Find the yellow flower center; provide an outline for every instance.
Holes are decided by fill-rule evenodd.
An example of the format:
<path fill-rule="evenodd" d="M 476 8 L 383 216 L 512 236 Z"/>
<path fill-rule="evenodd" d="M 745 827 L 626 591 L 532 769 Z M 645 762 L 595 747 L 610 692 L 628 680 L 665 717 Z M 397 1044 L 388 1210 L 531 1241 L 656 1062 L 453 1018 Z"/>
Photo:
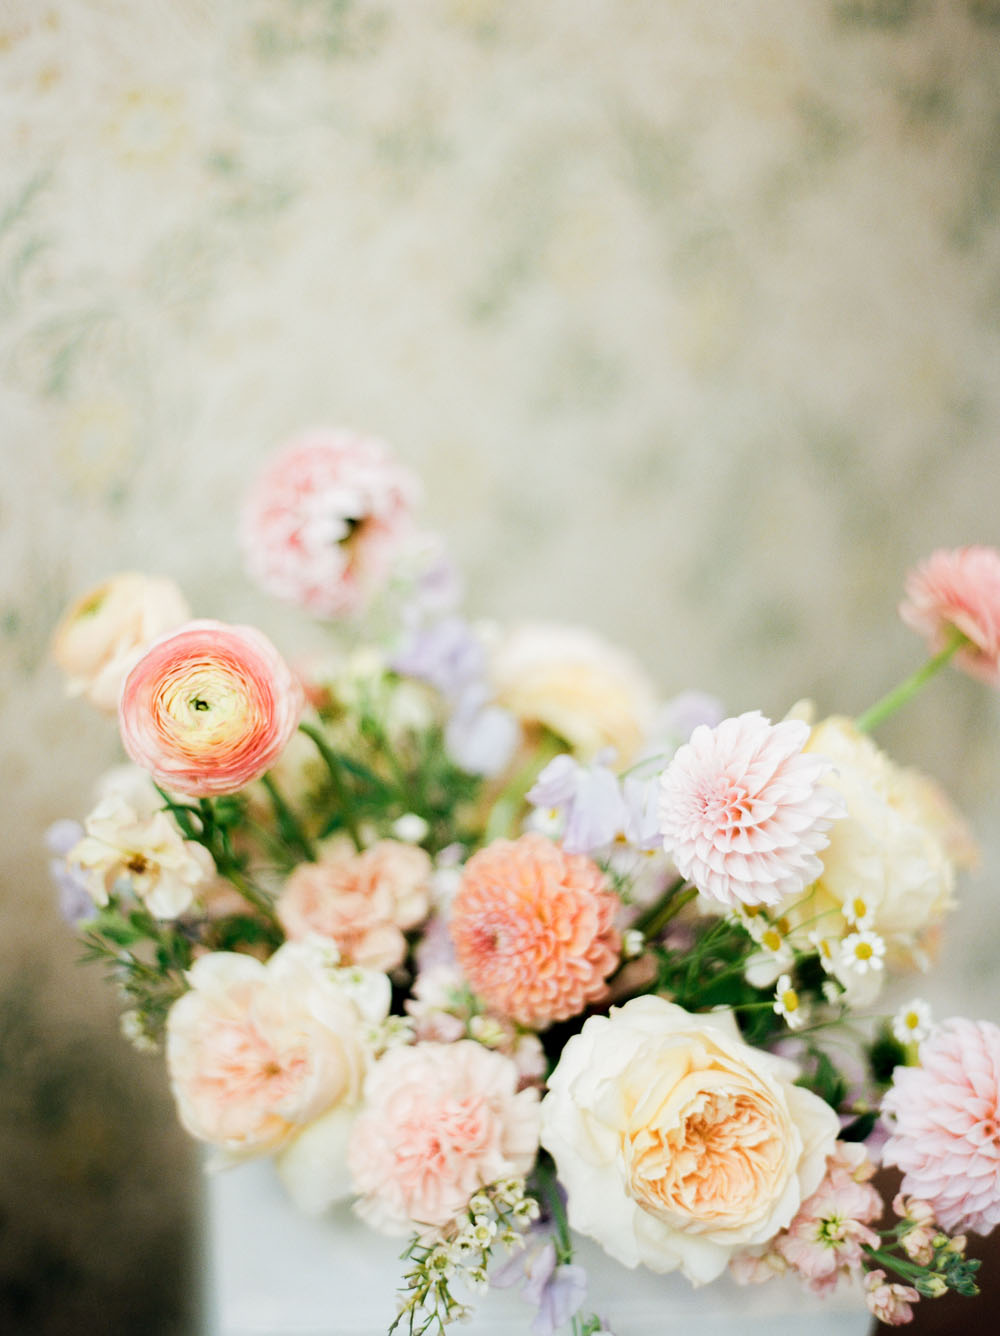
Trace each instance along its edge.
<path fill-rule="evenodd" d="M 871 958 L 873 954 L 872 946 L 867 942 L 862 941 L 855 944 L 855 955 L 860 960 L 867 960 Z"/>

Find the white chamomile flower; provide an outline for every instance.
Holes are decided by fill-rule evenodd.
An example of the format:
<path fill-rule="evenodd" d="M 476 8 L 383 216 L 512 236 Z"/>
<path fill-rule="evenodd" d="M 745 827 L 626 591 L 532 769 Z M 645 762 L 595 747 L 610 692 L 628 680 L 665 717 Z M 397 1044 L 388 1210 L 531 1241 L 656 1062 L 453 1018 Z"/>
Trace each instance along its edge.
<path fill-rule="evenodd" d="M 797 992 L 792 985 L 791 977 L 787 974 L 781 974 L 777 984 L 773 1009 L 776 1014 L 784 1019 L 790 1029 L 800 1028 L 805 1022 L 807 1018 L 807 1013 Z"/>
<path fill-rule="evenodd" d="M 871 971 L 881 971 L 884 966 L 884 959 L 886 948 L 884 940 L 875 932 L 867 929 L 849 934 L 841 943 L 840 964 L 843 970 L 863 975 Z"/>
<path fill-rule="evenodd" d="M 891 1023 L 891 1029 L 894 1036 L 901 1044 L 906 1045 L 920 1043 L 928 1037 L 932 1027 L 930 1004 L 920 999 L 914 999 L 899 1009 Z"/>
<path fill-rule="evenodd" d="M 835 966 L 834 949 L 836 939 L 832 938 L 817 930 L 813 930 L 808 935 L 808 941 L 815 950 L 822 968 L 828 973 L 832 972 Z"/>
<path fill-rule="evenodd" d="M 826 1002 L 832 1005 L 838 1003 L 843 995 L 843 990 L 841 986 L 832 979 L 828 979 L 823 982 L 821 989 Z"/>
<path fill-rule="evenodd" d="M 857 895 L 849 898 L 842 904 L 841 911 L 846 922 L 857 930 L 863 930 L 871 927 L 873 918 L 874 909 L 863 896 Z"/>

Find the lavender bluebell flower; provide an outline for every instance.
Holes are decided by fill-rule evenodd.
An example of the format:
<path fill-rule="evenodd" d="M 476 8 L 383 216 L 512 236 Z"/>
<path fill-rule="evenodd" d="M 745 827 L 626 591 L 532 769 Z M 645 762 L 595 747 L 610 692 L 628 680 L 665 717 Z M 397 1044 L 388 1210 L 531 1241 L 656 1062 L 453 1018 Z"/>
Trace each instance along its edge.
<path fill-rule="evenodd" d="M 555 757 L 541 772 L 526 797 L 533 806 L 563 811 L 565 820 L 561 843 L 568 853 L 588 853 L 613 841 L 625 828 L 627 813 L 618 780 L 606 763 L 608 753 L 604 752 L 588 765 L 582 765 L 566 754 Z"/>
<path fill-rule="evenodd" d="M 502 772 L 511 760 L 520 739 L 520 728 L 514 716 L 507 710 L 491 702 L 486 686 L 470 684 L 461 695 L 445 730 L 445 742 L 449 755 L 463 769 L 470 773 L 491 777 Z"/>
<path fill-rule="evenodd" d="M 84 827 L 77 821 L 68 818 L 57 820 L 48 827 L 43 837 L 46 848 L 54 855 L 49 862 L 49 871 L 58 892 L 58 907 L 61 916 L 70 927 L 75 928 L 96 913 L 96 906 L 87 888 L 86 876 L 81 869 L 67 862 L 66 856 L 85 835 Z"/>
<path fill-rule="evenodd" d="M 450 616 L 412 629 L 389 661 L 394 672 L 426 682 L 449 700 L 456 701 L 467 688 L 484 677 L 486 660 L 484 647 L 468 623 L 459 616 Z"/>
<path fill-rule="evenodd" d="M 502 1288 L 520 1284 L 520 1297 L 538 1310 L 531 1324 L 532 1336 L 551 1336 L 580 1309 L 586 1296 L 587 1279 L 584 1267 L 569 1263 L 557 1266 L 555 1246 L 551 1240 L 545 1241 L 540 1237 L 535 1244 L 513 1257 L 491 1274 L 491 1285 Z"/>

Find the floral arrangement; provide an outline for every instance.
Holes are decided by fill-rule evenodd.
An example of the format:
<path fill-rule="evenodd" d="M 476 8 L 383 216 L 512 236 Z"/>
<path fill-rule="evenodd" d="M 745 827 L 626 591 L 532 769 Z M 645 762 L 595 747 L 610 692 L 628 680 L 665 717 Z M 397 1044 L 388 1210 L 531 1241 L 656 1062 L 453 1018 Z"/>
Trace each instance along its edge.
<path fill-rule="evenodd" d="M 582 628 L 528 624 L 506 629 L 469 623 L 441 541 L 419 528 L 417 483 L 381 442 L 343 431 L 314 431 L 278 452 L 249 492 L 240 527 L 248 572 L 262 587 L 337 628 L 327 649 L 291 666 L 259 629 L 192 617 L 172 581 L 124 573 L 84 595 L 60 621 L 52 649 L 73 690 L 117 716 L 128 764 L 104 776 L 86 820 L 58 822 L 48 834 L 65 913 L 127 1000 L 122 1029 L 138 1047 L 163 1051 L 182 1126 L 227 1162 L 270 1156 L 293 1200 L 309 1213 L 348 1197 L 371 1228 L 408 1239 L 394 1330 L 440 1332 L 489 1286 L 521 1285 L 538 1336 L 569 1323 L 577 1336 L 610 1330 L 590 1309 L 570 1230 L 593 1238 L 616 1260 L 706 1283 L 727 1272 L 748 1284 L 790 1272 L 819 1294 L 853 1282 L 883 1323 L 905 1324 L 918 1300 L 977 1290 L 964 1236 L 1000 1224 L 1000 1027 L 962 1018 L 935 1024 L 921 1000 L 880 1015 L 877 998 L 888 975 L 926 965 L 975 842 L 934 780 L 893 763 L 870 733 L 947 662 L 1000 686 L 1000 553 L 981 547 L 936 552 L 909 575 L 901 617 L 930 642 L 931 661 L 861 717 L 816 719 L 806 704 L 774 723 L 755 711 L 728 718 L 717 701 L 693 691 L 662 702 L 632 659 Z M 902 1170 L 902 1190 L 888 1208 L 871 1182 L 879 1162 Z"/>

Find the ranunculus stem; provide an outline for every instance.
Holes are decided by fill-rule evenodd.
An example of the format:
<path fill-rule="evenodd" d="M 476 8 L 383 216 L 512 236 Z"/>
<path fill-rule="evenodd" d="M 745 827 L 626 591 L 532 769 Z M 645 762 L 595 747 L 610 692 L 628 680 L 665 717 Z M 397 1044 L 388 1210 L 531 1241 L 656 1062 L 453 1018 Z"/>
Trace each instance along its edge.
<path fill-rule="evenodd" d="M 953 628 L 947 644 L 912 674 L 874 704 L 854 721 L 859 732 L 870 732 L 908 701 L 941 669 L 968 640 L 957 628 Z"/>
<path fill-rule="evenodd" d="M 312 740 L 327 768 L 344 827 L 350 836 L 358 852 L 364 851 L 364 844 L 359 833 L 352 808 L 351 798 L 344 780 L 343 771 L 340 761 L 321 733 L 311 725 L 300 722 L 299 730 Z"/>
<path fill-rule="evenodd" d="M 261 783 L 269 795 L 280 831 L 285 842 L 298 848 L 306 860 L 312 862 L 316 861 L 314 850 L 299 821 L 286 802 L 272 777 L 268 772 L 261 776 Z"/>
<path fill-rule="evenodd" d="M 238 869 L 233 866 L 220 871 L 231 883 L 247 901 L 264 914 L 270 923 L 276 924 L 277 920 L 272 902 L 266 894 L 260 890 Z"/>

